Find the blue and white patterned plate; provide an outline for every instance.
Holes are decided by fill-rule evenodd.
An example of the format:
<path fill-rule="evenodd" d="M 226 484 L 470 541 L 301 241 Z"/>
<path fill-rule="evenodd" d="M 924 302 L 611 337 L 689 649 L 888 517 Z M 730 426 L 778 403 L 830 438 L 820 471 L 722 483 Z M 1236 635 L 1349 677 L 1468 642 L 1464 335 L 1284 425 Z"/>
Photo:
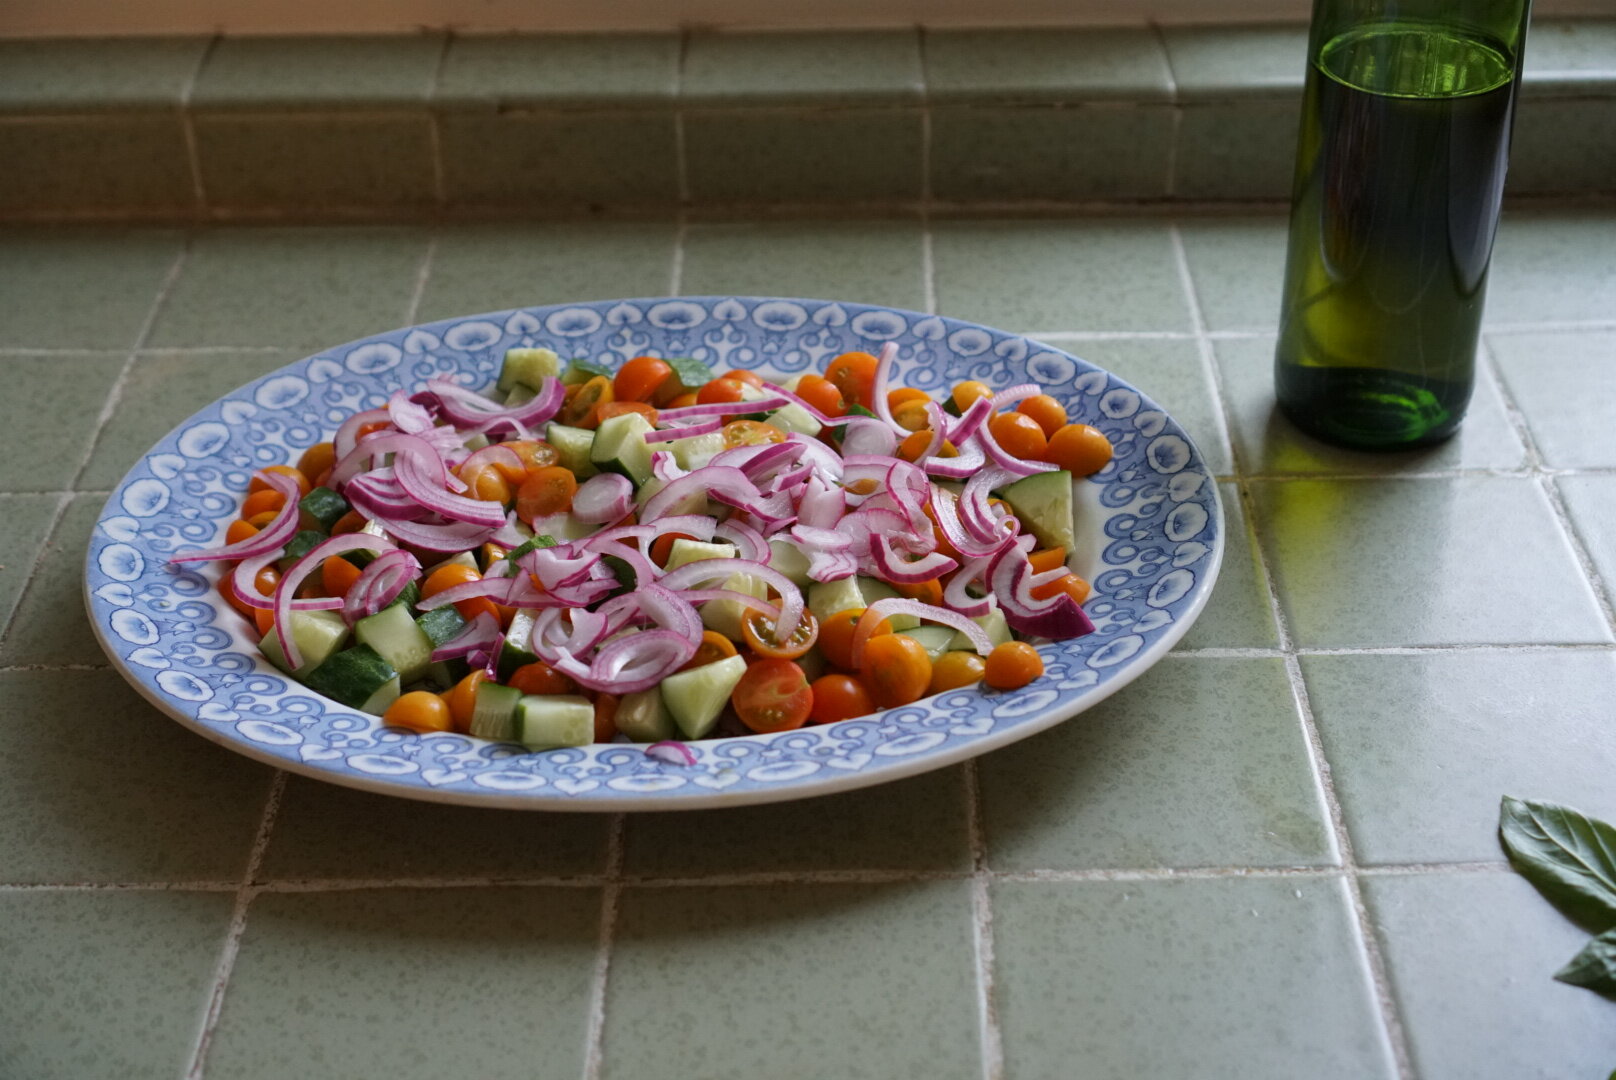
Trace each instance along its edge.
<path fill-rule="evenodd" d="M 610 301 L 508 311 L 396 330 L 321 352 L 244 386 L 189 418 L 154 447 L 121 481 L 103 511 L 88 549 L 85 594 L 93 626 L 109 658 L 144 697 L 204 737 L 268 764 L 347 786 L 430 801 L 547 810 L 673 809 L 738 805 L 817 795 L 874 784 L 951 764 L 1048 728 L 1111 695 L 1156 662 L 1186 632 L 1210 595 L 1223 551 L 1224 527 L 1217 489 L 1199 450 L 1167 413 L 1128 383 L 1075 357 L 1016 335 L 936 316 L 853 303 L 734 297 Z M 900 345 L 893 383 L 934 391 L 968 377 L 998 388 L 1034 380 L 1064 403 L 1072 417 L 1104 430 L 1117 449 L 1115 461 L 1078 489 L 1079 569 L 1095 586 L 1087 608 L 1098 630 L 1088 637 L 1042 647 L 1047 676 L 1016 692 L 959 690 L 858 720 L 782 733 L 694 743 L 695 765 L 673 766 L 628 743 L 536 752 L 453 734 L 421 736 L 383 727 L 377 718 L 333 703 L 286 677 L 261 657 L 247 623 L 218 597 L 218 567 L 175 569 L 168 555 L 220 542 L 255 468 L 294 461 L 301 449 L 328 437 L 345 417 L 438 375 L 473 375 L 477 386 L 491 385 L 507 347 L 536 346 L 614 366 L 633 355 L 693 355 L 723 367 L 751 367 L 783 376 L 823 368 L 840 352 L 875 349 L 890 340 Z"/>

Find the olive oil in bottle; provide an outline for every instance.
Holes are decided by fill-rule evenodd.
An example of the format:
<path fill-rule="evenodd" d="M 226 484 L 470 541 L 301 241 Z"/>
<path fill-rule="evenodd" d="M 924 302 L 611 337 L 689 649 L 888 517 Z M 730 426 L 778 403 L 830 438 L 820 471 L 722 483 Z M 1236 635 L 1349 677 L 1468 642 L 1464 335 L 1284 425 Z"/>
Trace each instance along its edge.
<path fill-rule="evenodd" d="M 1507 158 L 1519 64 L 1518 49 L 1450 24 L 1392 19 L 1351 26 L 1316 44 L 1307 77 L 1276 364 L 1276 395 L 1281 409 L 1300 428 L 1327 441 L 1367 449 L 1400 449 L 1435 443 L 1453 434 L 1463 416 L 1473 384 L 1474 357 Z"/>

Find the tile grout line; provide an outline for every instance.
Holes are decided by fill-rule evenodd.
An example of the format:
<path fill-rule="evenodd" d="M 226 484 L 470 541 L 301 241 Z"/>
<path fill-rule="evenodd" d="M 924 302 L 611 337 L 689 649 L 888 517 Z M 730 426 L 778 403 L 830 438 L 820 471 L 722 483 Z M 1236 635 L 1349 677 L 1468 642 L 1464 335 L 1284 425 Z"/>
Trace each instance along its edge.
<path fill-rule="evenodd" d="M 0 648 L 9 641 L 10 632 L 40 573 L 78 486 L 92 459 L 107 425 L 119 404 L 135 362 L 155 326 L 158 314 L 186 264 L 192 241 L 192 234 L 188 234 L 160 282 L 152 303 L 126 354 L 126 358 L 112 384 L 97 416 L 93 432 L 48 524 L 40 550 L 23 580 L 10 613 L 0 624 Z"/>
<path fill-rule="evenodd" d="M 1179 98 L 1176 74 L 1173 68 L 1163 28 L 1157 20 L 1151 19 L 1147 23 L 1161 54 L 1163 66 L 1166 72 L 1169 92 L 1169 100 L 1172 111 L 1163 193 L 1165 198 L 1172 198 L 1176 190 L 1176 174 L 1183 117 L 1183 111 Z"/>
<path fill-rule="evenodd" d="M 1553 474 L 1545 465 L 1542 453 L 1520 407 L 1499 366 L 1496 355 L 1484 333 L 1479 346 L 1485 364 L 1504 403 L 1506 414 L 1525 450 L 1530 471 L 1535 475 L 1586 583 L 1592 592 L 1608 629 L 1616 635 L 1616 610 L 1611 589 L 1606 584 L 1573 522 Z"/>
<path fill-rule="evenodd" d="M 1301 722 L 1308 753 L 1336 845 L 1362 951 L 1387 1046 L 1400 1080 L 1413 1080 L 1415 1075 L 1407 1038 L 1381 950 L 1363 896 L 1354 851 L 1301 668 L 1264 540 L 1266 529 L 1261 526 L 1245 471 L 1244 454 L 1231 438 L 1230 445 L 1240 495 L 1254 542 L 1253 551 L 1260 578 L 1264 583 L 1287 678 Z M 1179 226 L 1174 222 L 1170 231 L 1178 274 L 1189 309 L 1201 359 L 1210 376 L 1218 410 L 1226 425 L 1230 423 L 1230 406 L 1216 361 Z"/>
<path fill-rule="evenodd" d="M 687 213 L 682 207 L 676 216 L 673 249 L 670 264 L 669 296 L 680 296 L 683 285 L 685 251 L 688 235 L 689 225 Z"/>
<path fill-rule="evenodd" d="M 221 34 L 215 33 L 204 48 L 193 71 L 182 88 L 180 96 L 180 117 L 197 214 L 206 215 L 208 211 L 208 203 L 201 165 L 199 148 L 195 128 L 195 117 L 190 104 L 195 87 L 222 38 Z"/>
<path fill-rule="evenodd" d="M 683 80 L 691 36 L 689 28 L 681 28 L 673 84 L 674 106 L 673 114 L 674 140 L 675 194 L 681 213 L 691 202 L 685 123 L 685 109 L 683 103 Z"/>
<path fill-rule="evenodd" d="M 453 40 L 453 33 L 444 33 L 444 39 L 429 79 L 425 105 L 431 159 L 434 199 L 435 205 L 441 214 L 447 204 L 446 181 L 446 170 L 443 158 L 440 117 L 435 105 L 442 75 Z"/>
<path fill-rule="evenodd" d="M 920 194 L 919 221 L 921 232 L 921 270 L 922 298 L 925 312 L 934 315 L 938 313 L 934 252 L 932 212 L 933 197 L 931 172 L 933 132 L 925 31 L 924 26 L 916 26 L 916 33 L 923 104 L 921 115 Z"/>
<path fill-rule="evenodd" d="M 626 814 L 613 814 L 607 837 L 604 879 L 602 887 L 596 955 L 592 975 L 583 1067 L 583 1080 L 599 1080 L 603 1066 L 603 1045 L 606 1014 L 606 997 L 623 875 L 624 839 Z"/>
<path fill-rule="evenodd" d="M 412 326 L 417 323 L 418 311 L 428 283 L 439 240 L 439 231 L 434 228 L 430 233 L 418 267 L 404 321 L 404 326 Z"/>
<path fill-rule="evenodd" d="M 248 908 L 258 891 L 255 882 L 277 818 L 288 774 L 277 770 L 271 783 L 260 820 L 236 894 L 226 935 L 216 964 L 212 990 L 184 1080 L 200 1080 L 205 1074 L 206 1059 L 222 1009 L 225 993 L 237 959 L 246 924 Z"/>
<path fill-rule="evenodd" d="M 990 887 L 992 876 L 986 865 L 986 851 L 977 760 L 966 761 L 962 770 L 965 801 L 968 846 L 973 867 L 969 877 L 972 902 L 973 941 L 976 965 L 978 1018 L 982 1076 L 984 1080 L 1002 1080 L 1004 1073 L 1004 1057 L 1002 1031 L 999 1021 L 995 991 L 993 920 Z"/>

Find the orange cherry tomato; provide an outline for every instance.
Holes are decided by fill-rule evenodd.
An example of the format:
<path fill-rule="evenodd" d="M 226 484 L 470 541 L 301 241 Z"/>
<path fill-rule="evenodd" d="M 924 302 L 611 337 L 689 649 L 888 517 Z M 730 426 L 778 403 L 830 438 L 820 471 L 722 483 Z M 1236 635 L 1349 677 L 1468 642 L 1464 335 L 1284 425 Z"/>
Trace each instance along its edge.
<path fill-rule="evenodd" d="M 386 430 L 392 427 L 391 422 L 387 420 L 371 422 L 361 425 L 355 436 L 356 440 L 361 440 L 366 436 L 373 433 Z"/>
<path fill-rule="evenodd" d="M 830 664 L 845 671 L 853 671 L 852 646 L 854 628 L 864 612 L 863 608 L 844 610 L 822 621 L 820 626 L 819 641 L 820 650 Z M 891 634 L 890 620 L 884 620 L 877 625 L 874 635 Z"/>
<path fill-rule="evenodd" d="M 334 523 L 331 530 L 331 535 L 335 536 L 360 531 L 365 525 L 368 519 L 358 511 L 350 510 Z"/>
<path fill-rule="evenodd" d="M 1002 449 L 1018 458 L 1028 461 L 1039 461 L 1047 449 L 1048 440 L 1038 422 L 1028 415 L 1016 411 L 996 415 L 989 422 L 989 429 L 992 436 Z"/>
<path fill-rule="evenodd" d="M 788 659 L 768 658 L 758 660 L 749 666 L 732 693 L 731 702 L 741 722 L 754 732 L 762 733 L 789 730 L 800 727 L 807 721 L 812 709 L 813 693 L 801 668 Z"/>
<path fill-rule="evenodd" d="M 863 684 L 855 677 L 843 674 L 827 674 L 811 683 L 813 698 L 810 715 L 815 724 L 826 724 L 867 715 L 877 710 Z"/>
<path fill-rule="evenodd" d="M 260 530 L 266 527 L 278 517 L 280 511 L 264 511 L 252 515 L 243 519 Z"/>
<path fill-rule="evenodd" d="M 516 668 L 507 683 L 525 694 L 538 695 L 561 695 L 576 693 L 576 685 L 571 678 L 559 672 L 542 660 Z"/>
<path fill-rule="evenodd" d="M 594 741 L 599 743 L 612 742 L 617 734 L 615 716 L 619 706 L 619 698 L 608 694 L 601 693 L 596 696 L 594 703 Z"/>
<path fill-rule="evenodd" d="M 1024 400 L 1017 407 L 1017 412 L 1028 416 L 1038 423 L 1046 438 L 1051 437 L 1068 422 L 1066 409 L 1058 400 L 1048 394 L 1040 394 Z"/>
<path fill-rule="evenodd" d="M 469 486 L 464 496 L 474 499 L 505 504 L 512 499 L 512 485 L 502 469 L 493 464 L 487 464 L 470 468 L 462 466 L 458 472 L 459 478 Z"/>
<path fill-rule="evenodd" d="M 738 650 L 728 637 L 715 631 L 707 630 L 703 632 L 701 642 L 692 658 L 679 670 L 687 670 L 723 660 L 738 654 Z"/>
<path fill-rule="evenodd" d="M 529 471 L 557 464 L 559 459 L 557 451 L 551 444 L 542 440 L 517 440 L 500 444 L 510 449 L 522 460 L 525 470 Z M 519 483 L 521 478 L 516 477 L 507 478 Z"/>
<path fill-rule="evenodd" d="M 1042 586 L 1033 588 L 1030 592 L 1034 599 L 1045 599 L 1064 592 L 1080 605 L 1086 601 L 1091 591 L 1090 584 L 1080 576 L 1068 573 L 1063 577 Z"/>
<path fill-rule="evenodd" d="M 933 579 L 926 581 L 910 584 L 902 584 L 894 583 L 893 587 L 901 596 L 923 602 L 935 606 L 942 606 L 943 587 L 939 580 Z"/>
<path fill-rule="evenodd" d="M 263 473 L 278 473 L 294 480 L 300 491 L 300 496 L 305 495 L 312 489 L 312 485 L 308 477 L 295 467 L 290 465 L 273 465 L 259 471 Z M 247 488 L 249 494 L 261 491 L 274 489 L 255 472 Z"/>
<path fill-rule="evenodd" d="M 481 667 L 473 670 L 454 687 L 443 696 L 449 709 L 454 729 L 461 732 L 469 732 L 479 686 L 487 677 Z"/>
<path fill-rule="evenodd" d="M 335 597 L 344 596 L 361 575 L 362 571 L 350 561 L 340 555 L 327 557 L 321 564 L 321 578 L 323 589 L 327 595 Z"/>
<path fill-rule="evenodd" d="M 232 583 L 234 566 L 226 570 L 218 586 L 220 594 L 230 606 L 245 617 L 252 618 L 258 609 L 241 602 L 236 598 Z M 267 597 L 273 596 L 281 575 L 274 566 L 266 566 L 258 572 L 253 583 L 260 595 Z"/>
<path fill-rule="evenodd" d="M 784 642 L 777 639 L 775 624 L 761 613 L 754 613 L 742 622 L 743 637 L 748 646 L 759 656 L 771 658 L 795 659 L 804 655 L 817 641 L 819 634 L 818 622 L 811 612 L 805 610 L 795 631 Z"/>
<path fill-rule="evenodd" d="M 285 504 L 286 498 L 279 492 L 267 488 L 254 492 L 246 497 L 241 509 L 241 518 L 250 519 L 263 512 L 278 512 Z"/>
<path fill-rule="evenodd" d="M 802 377 L 799 381 L 795 392 L 802 399 L 827 416 L 838 417 L 845 413 L 846 407 L 841 393 L 834 383 L 819 375 L 809 374 Z"/>
<path fill-rule="evenodd" d="M 932 664 L 924 648 L 916 639 L 899 634 L 884 634 L 869 638 L 859 671 L 874 702 L 883 709 L 910 703 L 926 695 L 932 676 Z"/>
<path fill-rule="evenodd" d="M 594 418 L 597 407 L 614 401 L 613 382 L 605 376 L 594 376 L 579 386 L 566 400 L 558 416 L 559 422 L 567 426 L 591 428 L 595 426 Z"/>
<path fill-rule="evenodd" d="M 947 652 L 933 664 L 932 677 L 927 689 L 927 695 L 935 694 L 976 684 L 982 680 L 985 670 L 985 660 L 974 652 L 957 650 Z"/>
<path fill-rule="evenodd" d="M 450 564 L 436 568 L 426 579 L 421 586 L 421 599 L 427 599 L 452 587 L 481 580 L 482 576 L 476 569 L 459 564 Z M 486 597 L 473 597 L 454 603 L 456 610 L 468 621 L 474 620 L 479 614 L 486 613 L 498 620 L 501 615 L 495 604 Z"/>
<path fill-rule="evenodd" d="M 904 460 L 914 462 L 920 460 L 931 444 L 932 434 L 931 430 L 917 430 L 904 438 L 899 445 L 897 453 Z M 957 457 L 957 449 L 946 438 L 939 446 L 935 456 L 942 457 Z"/>
<path fill-rule="evenodd" d="M 889 391 L 887 396 L 888 408 L 895 413 L 902 405 L 911 402 L 915 402 L 923 404 L 931 400 L 928 394 L 918 389 L 910 387 L 901 387 Z"/>
<path fill-rule="evenodd" d="M 383 722 L 386 726 L 403 728 L 422 733 L 451 730 L 453 725 L 450 707 L 439 695 L 426 691 L 412 691 L 397 698 L 383 714 Z"/>
<path fill-rule="evenodd" d="M 700 403 L 697 393 L 693 392 L 686 392 L 675 396 L 667 402 L 664 408 L 683 408 Z"/>
<path fill-rule="evenodd" d="M 657 391 L 673 373 L 671 366 L 663 360 L 648 356 L 640 356 L 628 360 L 617 373 L 613 381 L 613 389 L 616 400 L 626 402 L 650 402 Z"/>
<path fill-rule="evenodd" d="M 260 531 L 258 527 L 245 520 L 237 520 L 228 527 L 225 536 L 226 544 L 233 544 L 238 543 L 255 535 Z"/>
<path fill-rule="evenodd" d="M 722 377 L 734 380 L 761 390 L 767 385 L 765 381 L 757 372 L 747 369 L 733 369 L 724 373 Z"/>
<path fill-rule="evenodd" d="M 1042 459 L 1069 472 L 1075 477 L 1090 475 L 1105 467 L 1113 457 L 1114 449 L 1104 434 L 1094 427 L 1084 424 L 1068 424 L 1058 430 L 1049 442 Z"/>
<path fill-rule="evenodd" d="M 267 635 L 274 627 L 274 617 L 272 609 L 253 609 L 252 619 L 261 637 Z"/>
<path fill-rule="evenodd" d="M 954 387 L 951 397 L 956 408 L 963 414 L 977 399 L 993 396 L 993 390 L 985 384 L 974 380 L 970 380 L 959 383 Z"/>
<path fill-rule="evenodd" d="M 876 357 L 864 352 L 850 352 L 838 356 L 829 366 L 826 376 L 839 390 L 845 402 L 859 405 L 867 409 L 872 408 L 875 371 L 878 363 Z"/>
<path fill-rule="evenodd" d="M 1001 690 L 1016 689 L 1026 685 L 1044 673 L 1043 661 L 1035 649 L 1026 642 L 1004 642 L 994 648 L 985 662 L 984 680 L 989 687 Z"/>
<path fill-rule="evenodd" d="M 653 405 L 638 401 L 623 401 L 617 400 L 598 406 L 594 415 L 595 427 L 616 416 L 631 413 L 638 413 L 646 418 L 654 427 L 658 418 L 658 411 Z"/>
<path fill-rule="evenodd" d="M 1035 550 L 1028 555 L 1032 570 L 1036 573 L 1043 573 L 1065 565 L 1066 553 L 1064 547 L 1057 547 Z"/>
<path fill-rule="evenodd" d="M 930 417 L 926 408 L 929 401 L 905 400 L 892 410 L 894 421 L 901 427 L 912 432 L 917 432 L 930 427 Z"/>
<path fill-rule="evenodd" d="M 335 452 L 333 443 L 329 442 L 317 443 L 305 450 L 298 460 L 295 468 L 316 486 L 320 486 L 319 480 L 331 469 L 335 462 Z"/>
<path fill-rule="evenodd" d="M 712 379 L 701 387 L 697 393 L 698 404 L 733 403 L 745 400 L 745 384 L 738 380 L 725 377 Z"/>
<path fill-rule="evenodd" d="M 726 449 L 732 449 L 743 446 L 782 443 L 787 441 L 787 435 L 781 429 L 759 421 L 749 420 L 735 420 L 723 426 L 722 435 Z"/>
<path fill-rule="evenodd" d="M 516 511 L 519 518 L 530 524 L 537 517 L 564 512 L 570 509 L 578 484 L 575 476 L 570 470 L 559 466 L 547 466 L 531 472 L 521 485 L 516 494 Z"/>

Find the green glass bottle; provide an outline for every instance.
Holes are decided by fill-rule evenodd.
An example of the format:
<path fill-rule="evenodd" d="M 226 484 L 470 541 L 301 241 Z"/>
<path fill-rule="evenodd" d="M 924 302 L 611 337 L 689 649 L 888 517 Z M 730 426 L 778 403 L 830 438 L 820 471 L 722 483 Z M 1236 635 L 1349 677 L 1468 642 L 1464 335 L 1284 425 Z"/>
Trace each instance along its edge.
<path fill-rule="evenodd" d="M 1292 207 L 1275 376 L 1278 406 L 1299 428 L 1325 441 L 1365 449 L 1405 449 L 1439 442 L 1457 430 L 1472 391 L 1475 353 L 1507 158 L 1530 0 L 1315 0 Z"/>

